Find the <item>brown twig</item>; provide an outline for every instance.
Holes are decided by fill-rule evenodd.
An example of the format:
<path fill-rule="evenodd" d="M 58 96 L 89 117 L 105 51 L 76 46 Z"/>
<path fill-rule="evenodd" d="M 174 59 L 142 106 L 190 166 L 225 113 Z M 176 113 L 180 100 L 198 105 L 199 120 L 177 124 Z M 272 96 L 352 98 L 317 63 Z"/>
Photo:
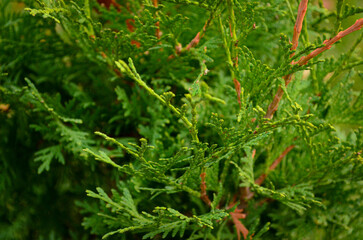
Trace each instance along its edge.
<path fill-rule="evenodd" d="M 187 51 L 188 51 L 192 48 L 198 45 L 202 37 L 204 36 L 207 29 L 210 24 L 213 17 L 211 16 L 205 23 L 202 30 L 196 34 L 196 36 L 189 42 L 185 48 L 181 48 L 181 44 L 177 45 L 176 48 L 176 53 L 179 54 L 182 52 Z"/>
<path fill-rule="evenodd" d="M 324 46 L 320 48 L 316 49 L 309 54 L 300 58 L 301 59 L 296 62 L 291 63 L 293 64 L 297 64 L 301 66 L 307 64 L 309 60 L 310 60 L 326 50 L 330 49 L 333 44 L 338 41 L 342 38 L 355 31 L 360 30 L 363 26 L 363 18 L 357 20 L 354 24 L 345 30 L 340 32 L 334 37 L 330 39 L 323 42 Z M 283 90 L 280 86 L 272 102 L 269 106 L 266 114 L 265 117 L 270 119 L 274 116 L 272 115 L 277 111 L 278 105 L 283 95 Z M 283 77 L 285 81 L 285 86 L 286 86 L 290 83 L 292 78 L 292 74 L 289 74 Z"/>
<path fill-rule="evenodd" d="M 199 42 L 202 37 L 201 36 L 201 32 L 198 32 L 197 34 L 189 44 L 185 47 L 185 51 L 189 51 L 191 48 L 196 46 L 196 44 L 197 46 Z"/>
<path fill-rule="evenodd" d="M 242 213 L 243 211 L 243 209 L 236 208 L 234 212 L 230 212 L 230 214 L 232 218 L 234 224 L 236 228 L 238 239 L 239 240 L 240 240 L 240 236 L 241 232 L 245 240 L 246 239 L 249 232 L 247 228 L 238 220 L 240 219 L 244 219 L 246 218 L 246 214 Z"/>
<path fill-rule="evenodd" d="M 303 22 L 307 9 L 308 4 L 308 0 L 302 0 L 299 5 L 297 17 L 294 28 L 293 38 L 292 43 L 291 50 L 296 50 L 298 46 L 298 41 L 301 33 Z M 282 97 L 283 93 L 283 90 L 280 86 L 272 102 L 269 106 L 265 118 L 271 119 L 275 111 L 277 110 L 278 104 Z M 247 205 L 248 200 L 252 198 L 255 194 L 247 187 L 241 189 L 241 195 L 240 200 L 242 205 Z M 269 170 L 273 170 L 280 163 L 283 158 L 295 145 L 291 145 L 278 157 L 270 167 Z M 254 183 L 261 185 L 266 178 L 268 174 L 264 173 Z M 284 76 L 285 84 L 286 86 L 290 83 L 292 75 Z M 255 155 L 256 151 L 254 148 L 252 157 L 256 156 Z M 294 56 L 294 52 L 290 56 L 290 58 Z"/>
<path fill-rule="evenodd" d="M 269 170 L 270 171 L 274 170 L 282 160 L 295 146 L 296 145 L 290 145 L 290 146 L 286 148 L 276 160 L 270 165 Z M 255 180 L 255 184 L 261 185 L 263 183 L 266 178 L 268 174 L 268 172 L 261 174 L 259 178 Z"/>
<path fill-rule="evenodd" d="M 238 65 L 239 63 L 237 47 L 238 49 L 238 39 L 236 30 L 236 26 L 235 22 L 236 22 L 232 1 L 228 1 L 228 5 L 230 21 L 229 24 L 231 41 L 232 43 L 231 56 L 230 54 L 231 59 L 229 60 L 231 65 L 234 67 L 232 68 L 231 69 L 231 74 L 237 95 L 237 100 L 239 104 L 239 107 L 241 107 L 241 85 L 239 81 L 237 79 L 235 75 L 235 71 L 239 72 L 238 71 Z"/>
<path fill-rule="evenodd" d="M 211 206 L 211 202 L 207 194 L 206 189 L 207 189 L 205 180 L 206 174 L 206 172 L 202 172 L 200 175 L 201 179 L 201 184 L 200 186 L 201 190 L 201 194 L 200 198 L 209 206 Z"/>
<path fill-rule="evenodd" d="M 180 43 L 175 46 L 175 50 L 176 55 L 180 55 L 183 52 L 188 51 L 192 48 L 198 45 L 200 41 L 204 36 L 207 30 L 215 16 L 215 13 L 218 8 L 219 5 L 219 3 L 211 13 L 210 16 L 205 23 L 201 31 L 199 31 L 193 39 L 183 48 L 181 44 Z M 170 55 L 168 58 L 169 60 L 174 58 L 176 56 L 174 55 Z"/>
<path fill-rule="evenodd" d="M 299 5 L 297 17 L 294 29 L 292 44 L 291 50 L 295 50 L 298 46 L 298 41 L 300 36 L 304 18 L 307 10 L 308 0 L 302 0 Z M 274 98 L 272 103 L 270 104 L 266 113 L 265 118 L 269 118 L 270 119 L 272 118 L 274 113 L 277 111 L 278 105 L 282 97 L 283 93 L 283 90 L 280 86 Z M 292 77 L 292 73 L 283 77 L 286 87 L 290 82 Z M 290 56 L 290 58 L 294 56 L 294 51 Z"/>
<path fill-rule="evenodd" d="M 188 47 L 191 43 L 193 46 L 193 47 L 197 45 L 199 42 L 201 38 L 203 38 L 207 30 L 207 29 L 210 25 L 210 24 L 214 18 L 215 14 L 216 11 L 219 5 L 219 3 L 211 13 L 210 16 L 205 23 L 201 31 L 197 33 L 196 37 L 186 46 Z M 190 49 L 189 47 L 188 51 Z"/>
<path fill-rule="evenodd" d="M 254 192 L 251 192 L 249 187 L 245 187 L 240 190 L 241 194 L 240 201 L 241 203 L 239 207 L 242 208 L 246 208 L 247 206 L 247 202 L 254 197 Z M 296 145 L 290 145 L 290 146 L 286 148 L 276 160 L 270 165 L 269 170 L 270 171 L 274 170 L 282 160 L 295 146 Z M 261 185 L 267 177 L 268 173 L 263 173 L 260 177 L 255 180 L 255 184 Z M 254 158 L 256 152 L 255 148 L 252 153 L 252 158 Z"/>
<path fill-rule="evenodd" d="M 304 18 L 307 10 L 308 0 L 302 0 L 299 5 L 297 17 L 294 29 L 293 37 L 291 50 L 296 50 L 298 46 L 298 42 L 302 27 Z M 290 57 L 293 57 L 295 53 L 292 53 Z"/>
<path fill-rule="evenodd" d="M 159 40 L 161 36 L 160 26 L 160 23 L 159 21 L 155 23 L 156 28 L 157 27 L 156 32 L 156 36 Z M 153 4 L 156 9 L 158 6 L 158 0 L 153 0 Z"/>
<path fill-rule="evenodd" d="M 235 78 L 234 77 L 233 81 L 235 88 L 235 90 L 237 94 L 237 100 L 239 104 L 240 108 L 241 106 L 241 86 L 239 81 Z"/>
<path fill-rule="evenodd" d="M 355 23 L 345 30 L 340 32 L 334 37 L 328 40 L 326 40 L 322 43 L 326 45 L 313 51 L 309 54 L 306 56 L 301 57 L 300 60 L 295 63 L 296 64 L 303 65 L 307 64 L 308 61 L 316 56 L 321 53 L 331 48 L 331 47 L 334 43 L 338 41 L 342 38 L 355 31 L 360 30 L 363 26 L 363 18 L 356 20 L 356 22 Z"/>

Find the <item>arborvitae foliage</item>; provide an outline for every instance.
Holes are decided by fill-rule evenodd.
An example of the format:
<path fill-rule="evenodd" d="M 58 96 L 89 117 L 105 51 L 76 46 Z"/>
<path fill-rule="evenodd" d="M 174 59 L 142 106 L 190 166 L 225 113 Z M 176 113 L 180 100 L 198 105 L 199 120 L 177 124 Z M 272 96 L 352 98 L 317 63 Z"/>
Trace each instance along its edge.
<path fill-rule="evenodd" d="M 104 0 L 93 1 L 43 0 L 0 0 L 0 215 L 0 239 L 304 239 L 363 239 L 363 162 L 362 155 L 363 145 L 362 42 L 362 6 L 360 1 L 333 1 L 281 0 L 261 1 L 239 0 L 140 0 L 136 1 Z"/>

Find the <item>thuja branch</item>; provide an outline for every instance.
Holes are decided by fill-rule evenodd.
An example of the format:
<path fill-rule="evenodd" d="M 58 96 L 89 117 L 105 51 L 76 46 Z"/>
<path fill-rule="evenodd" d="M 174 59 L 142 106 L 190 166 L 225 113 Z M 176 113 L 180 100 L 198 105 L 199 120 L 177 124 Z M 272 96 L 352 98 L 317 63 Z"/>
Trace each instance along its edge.
<path fill-rule="evenodd" d="M 241 193 L 240 197 L 240 201 L 242 205 L 247 206 L 247 201 L 253 197 L 255 193 L 251 192 L 250 187 L 243 187 L 241 188 L 240 189 L 240 193 Z M 256 153 L 256 149 L 253 149 L 252 153 L 251 158 L 254 159 Z"/>
<path fill-rule="evenodd" d="M 236 25 L 235 21 L 236 21 L 234 12 L 233 5 L 231 0 L 229 0 L 228 3 L 228 9 L 230 17 L 230 21 L 229 25 L 230 29 L 230 35 L 232 42 L 231 55 L 232 59 L 231 60 L 233 63 L 233 67 L 238 68 L 238 57 L 237 52 L 238 40 L 236 32 Z M 234 71 L 232 74 L 234 75 Z"/>
<path fill-rule="evenodd" d="M 301 66 L 307 64 L 309 60 L 310 60 L 326 50 L 330 49 L 333 44 L 338 41 L 342 38 L 353 32 L 361 29 L 363 25 L 363 18 L 362 18 L 358 20 L 354 23 L 354 24 L 345 30 L 340 32 L 334 37 L 330 39 L 323 42 L 324 46 L 316 49 L 309 54 L 300 58 L 301 59 L 296 62 L 292 63 L 293 64 L 297 64 Z M 271 119 L 276 111 L 278 107 L 278 105 L 283 95 L 283 90 L 280 86 L 272 102 L 269 106 L 265 117 Z M 286 87 L 291 81 L 292 74 L 291 74 L 284 76 L 285 84 Z"/>
<path fill-rule="evenodd" d="M 243 209 L 236 208 L 234 212 L 230 212 L 230 214 L 231 216 L 236 229 L 237 233 L 238 240 L 240 240 L 240 236 L 241 232 L 244 238 L 244 239 L 248 239 L 247 238 L 249 232 L 247 228 L 241 223 L 240 219 L 245 219 L 247 215 L 244 212 L 243 214 Z"/>
<path fill-rule="evenodd" d="M 230 18 L 230 35 L 232 40 L 232 44 L 231 57 L 232 65 L 231 74 L 235 88 L 237 95 L 237 100 L 239 104 L 240 108 L 241 106 L 241 102 L 240 98 L 241 90 L 241 86 L 238 80 L 236 79 L 235 72 L 236 70 L 238 73 L 238 53 L 237 49 L 238 45 L 238 40 L 236 32 L 236 29 L 235 16 L 232 1 L 230 0 L 228 2 L 228 7 Z"/>
<path fill-rule="evenodd" d="M 136 158 L 142 158 L 142 159 L 145 163 L 146 161 L 143 157 L 139 156 L 138 152 L 127 147 L 115 139 L 110 137 L 105 134 L 98 131 L 96 131 L 95 134 L 100 136 L 104 138 L 106 140 L 111 142 L 115 144 L 119 147 L 125 151 L 129 154 L 135 157 Z"/>
<path fill-rule="evenodd" d="M 268 170 L 269 171 L 271 171 L 275 169 L 282 160 L 295 146 L 296 145 L 291 145 L 285 149 L 281 154 L 270 166 Z M 268 172 L 261 174 L 259 178 L 255 180 L 255 184 L 261 185 L 264 181 L 266 178 L 268 174 Z"/>
<path fill-rule="evenodd" d="M 238 68 L 238 53 L 237 49 L 238 45 L 238 39 L 236 34 L 235 19 L 235 18 L 232 1 L 228 0 L 228 9 L 230 17 L 230 24 L 229 22 L 230 30 L 230 36 L 232 40 L 232 47 L 230 51 L 230 49 L 222 21 L 222 19 L 220 15 L 219 18 L 219 25 L 222 36 L 224 48 L 227 56 L 227 60 L 228 66 L 230 70 L 231 77 L 233 81 L 237 95 L 237 99 L 240 106 L 241 106 L 241 102 L 240 98 L 241 92 L 241 87 L 239 82 L 236 78 L 235 76 L 235 72 Z"/>
<path fill-rule="evenodd" d="M 89 2 L 89 0 L 84 0 L 84 10 L 85 14 L 88 19 L 91 19 L 91 10 Z M 88 28 L 89 36 L 93 36 L 95 34 L 94 31 L 93 27 L 91 23 L 92 22 L 88 22 Z"/>
<path fill-rule="evenodd" d="M 206 21 L 203 27 L 196 35 L 187 45 L 186 47 L 182 48 L 182 46 L 179 42 L 175 48 L 177 56 L 178 55 L 179 55 L 183 52 L 189 51 L 192 48 L 198 45 L 200 41 L 204 36 L 208 28 L 215 17 L 216 12 L 219 6 L 222 1 L 220 1 L 213 9 L 210 14 L 209 18 Z M 170 59 L 174 58 L 174 55 L 170 55 L 168 59 Z"/>
<path fill-rule="evenodd" d="M 294 29 L 292 44 L 291 50 L 294 51 L 297 49 L 298 45 L 298 41 L 300 36 L 303 23 L 305 15 L 307 10 L 308 0 L 302 0 L 299 5 L 298 12 L 295 24 Z M 265 118 L 269 118 L 270 119 L 272 118 L 274 113 L 277 109 L 279 101 L 280 101 L 283 94 L 283 88 L 279 87 L 277 92 L 273 100 L 273 101 L 268 108 Z M 285 82 L 285 86 L 287 86 L 291 80 L 292 76 L 292 74 L 290 74 L 283 77 L 283 78 Z M 295 52 L 293 52 L 290 56 L 291 59 L 295 54 Z"/>
<path fill-rule="evenodd" d="M 159 40 L 161 36 L 160 26 L 160 23 L 159 21 L 155 23 L 156 28 L 157 26 L 156 31 L 156 36 Z M 153 0 L 153 5 L 156 9 L 158 6 L 158 0 Z"/>
<path fill-rule="evenodd" d="M 140 76 L 136 71 L 135 66 L 134 68 L 133 62 L 131 58 L 129 58 L 129 60 L 130 68 L 124 61 L 120 60 L 115 62 L 115 63 L 120 70 L 120 71 L 125 73 L 134 80 L 142 87 L 151 95 L 158 99 L 161 103 L 168 107 L 171 111 L 181 119 L 188 128 L 192 128 L 193 126 L 191 122 L 185 117 L 180 110 L 176 108 L 168 102 L 167 102 L 165 98 L 164 98 L 158 94 L 143 81 Z M 194 138 L 196 137 L 197 138 L 195 135 Z"/>
<path fill-rule="evenodd" d="M 196 191 L 189 187 L 183 184 L 180 184 L 170 180 L 166 183 L 168 184 L 175 187 L 177 189 L 179 189 L 187 192 L 193 196 L 199 198 L 201 198 L 201 194 L 197 191 Z"/>
<path fill-rule="evenodd" d="M 200 186 L 201 190 L 201 194 L 200 198 L 209 206 L 211 206 L 211 201 L 208 196 L 206 190 L 207 189 L 205 180 L 206 174 L 205 170 L 202 170 L 202 173 L 200 174 L 201 180 L 201 184 Z"/>
<path fill-rule="evenodd" d="M 280 155 L 270 166 L 268 170 L 268 172 L 261 174 L 260 177 L 255 180 L 255 184 L 260 185 L 265 181 L 269 172 L 274 170 L 280 163 L 283 159 L 295 146 L 296 145 L 291 145 L 285 149 Z M 248 201 L 254 197 L 255 192 L 252 192 L 249 187 L 246 187 L 241 189 L 241 193 L 240 200 L 242 204 L 242 205 L 246 205 Z M 255 154 L 255 150 L 254 149 L 253 155 Z"/>
<path fill-rule="evenodd" d="M 296 50 L 298 46 L 298 41 L 300 36 L 304 18 L 307 10 L 308 0 L 302 0 L 299 5 L 297 17 L 294 29 L 293 37 L 291 50 Z M 293 52 L 290 57 L 293 57 L 295 53 Z"/>
<path fill-rule="evenodd" d="M 344 0 L 337 0 L 337 2 L 336 9 L 337 7 L 336 19 L 335 30 L 334 32 L 335 34 L 338 33 L 339 30 L 341 30 L 341 26 L 343 13 L 344 5 Z"/>
<path fill-rule="evenodd" d="M 359 45 L 363 39 L 363 34 L 362 32 L 360 36 L 351 48 L 345 55 L 342 62 L 339 66 L 334 72 L 333 76 L 327 81 L 327 85 L 330 85 L 334 80 L 341 72 L 343 70 L 350 69 L 351 67 L 358 66 L 355 64 L 361 62 L 363 61 L 359 61 L 350 65 L 347 64 L 348 60 L 350 59 L 352 54 Z"/>
<path fill-rule="evenodd" d="M 133 62 L 131 58 L 129 58 L 129 66 L 121 60 L 115 62 L 117 66 L 121 71 L 126 73 L 130 77 L 134 80 L 142 87 L 147 90 L 150 94 L 158 99 L 162 104 L 166 106 L 176 115 L 183 121 L 190 131 L 193 140 L 198 143 L 199 142 L 198 133 L 196 126 L 197 121 L 196 118 L 196 104 L 192 100 L 191 96 L 189 95 L 186 96 L 189 101 L 192 107 L 192 123 L 187 119 L 182 111 L 176 108 L 170 104 L 170 99 L 175 95 L 170 92 L 161 96 L 158 94 L 143 81 L 140 76 L 137 72 L 134 66 Z M 178 188 L 189 192 L 195 196 L 199 197 L 210 206 L 211 202 L 206 194 L 205 171 L 206 170 L 202 170 L 201 177 L 202 177 L 201 182 L 201 194 L 185 186 L 176 184 L 172 182 L 169 183 Z"/>
<path fill-rule="evenodd" d="M 111 142 L 115 144 L 126 152 L 142 162 L 147 167 L 148 171 L 154 171 L 154 166 L 153 168 L 152 163 L 143 157 L 143 152 L 133 150 L 127 147 L 115 139 L 108 136 L 100 132 L 95 132 L 95 134 L 101 136 L 106 140 Z M 121 166 L 117 164 L 112 160 L 105 154 L 101 152 L 98 154 L 94 153 L 91 149 L 84 149 L 84 151 L 94 156 L 98 160 L 106 163 L 111 165 L 119 170 L 124 172 L 128 174 L 141 174 L 140 171 L 135 171 L 131 165 L 125 165 Z M 177 183 L 171 179 L 161 175 L 160 175 L 153 179 L 153 180 L 173 187 L 180 190 L 185 191 L 198 198 L 202 198 L 200 193 L 185 185 Z M 142 145 L 147 143 L 145 139 L 140 139 Z"/>
<path fill-rule="evenodd" d="M 224 48 L 227 56 L 227 60 L 229 67 L 232 67 L 233 65 L 233 63 L 231 59 L 231 54 L 229 48 L 227 39 L 225 35 L 224 27 L 223 25 L 221 16 L 219 16 L 219 25 L 222 36 Z"/>
<path fill-rule="evenodd" d="M 360 19 L 359 19 L 351 26 L 345 30 L 340 32 L 334 37 L 328 40 L 326 40 L 322 43 L 326 45 L 313 51 L 309 54 L 307 56 L 301 57 L 299 61 L 294 64 L 303 65 L 307 64 L 308 61 L 321 53 L 331 48 L 331 47 L 334 43 L 338 41 L 342 38 L 355 31 L 360 30 L 363 26 L 363 18 L 362 18 Z"/>

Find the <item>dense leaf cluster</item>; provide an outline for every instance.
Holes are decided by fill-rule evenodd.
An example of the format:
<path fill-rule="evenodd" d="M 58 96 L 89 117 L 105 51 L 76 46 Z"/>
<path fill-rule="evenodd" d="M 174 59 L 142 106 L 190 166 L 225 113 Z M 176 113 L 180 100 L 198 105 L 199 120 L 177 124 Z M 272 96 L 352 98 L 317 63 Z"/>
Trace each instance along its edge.
<path fill-rule="evenodd" d="M 288 0 L 257 1 L 243 0 L 149 0 L 129 1 L 107 0 L 90 1 L 44 0 L 1 0 L 0 6 L 0 239 L 192 239 L 363 239 L 362 221 L 363 201 L 363 109 L 361 44 L 363 32 L 356 31 L 304 65 L 294 64 L 300 59 L 325 46 L 326 42 L 362 16 L 362 6 L 354 6 L 354 1 L 337 0 L 336 11 L 328 10 L 320 0 L 309 2 L 297 50 L 293 49 L 291 41 L 300 1 Z M 273 117 L 266 114 L 277 91 L 282 91 L 283 96 Z M 293 80 L 287 85 L 284 79 L 291 75 Z"/>

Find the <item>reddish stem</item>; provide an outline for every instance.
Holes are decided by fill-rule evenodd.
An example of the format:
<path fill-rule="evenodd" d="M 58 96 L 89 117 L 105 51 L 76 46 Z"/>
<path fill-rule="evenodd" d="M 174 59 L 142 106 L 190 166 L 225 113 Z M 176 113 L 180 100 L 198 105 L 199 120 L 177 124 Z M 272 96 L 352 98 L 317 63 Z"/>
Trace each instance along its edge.
<path fill-rule="evenodd" d="M 295 64 L 304 65 L 311 59 L 323 52 L 331 48 L 331 47 L 334 43 L 338 41 L 342 38 L 355 31 L 360 30 L 363 26 L 363 18 L 356 20 L 356 22 L 348 28 L 345 30 L 340 32 L 334 37 L 328 40 L 326 40 L 322 43 L 326 45 L 320 48 L 316 49 L 306 56 L 301 57 L 300 60 L 295 63 Z"/>
<path fill-rule="evenodd" d="M 206 189 L 207 189 L 205 180 L 206 174 L 206 172 L 204 172 L 200 174 L 201 180 L 201 186 L 200 184 L 201 192 L 201 196 L 200 198 L 209 206 L 211 206 L 211 202 L 207 194 Z"/>
<path fill-rule="evenodd" d="M 155 23 L 157 24 L 155 24 L 157 28 L 156 31 L 156 36 L 159 40 L 161 36 L 161 32 L 159 26 L 160 25 L 159 21 L 157 22 Z M 153 0 L 153 4 L 155 8 L 156 7 L 157 9 L 158 5 L 158 0 Z"/>
<path fill-rule="evenodd" d="M 299 5 L 298 10 L 298 12 L 295 24 L 294 29 L 292 44 L 291 50 L 295 50 L 298 46 L 298 41 L 300 36 L 304 18 L 307 10 L 308 0 L 302 0 Z M 273 102 L 269 105 L 265 118 L 273 119 L 272 118 L 274 113 L 277 111 L 278 105 L 282 97 L 283 93 L 283 91 L 281 87 L 279 87 L 277 92 L 273 100 Z M 292 75 L 288 75 L 283 77 L 286 86 L 289 84 L 292 78 Z M 295 52 L 290 55 L 290 58 L 294 56 Z"/>
<path fill-rule="evenodd" d="M 297 17 L 294 29 L 293 37 L 291 50 L 296 50 L 296 49 L 298 46 L 298 42 L 302 27 L 304 18 L 306 13 L 308 4 L 308 0 L 302 0 L 299 5 Z M 294 56 L 294 53 L 292 53 L 290 57 Z"/>
<path fill-rule="evenodd" d="M 241 93 L 241 86 L 239 82 L 235 77 L 233 80 L 236 92 L 237 92 L 237 98 L 240 108 L 241 106 L 241 101 L 240 97 Z"/>
<path fill-rule="evenodd" d="M 269 170 L 270 171 L 274 170 L 282 160 L 295 146 L 296 145 L 290 145 L 290 146 L 286 148 L 280 156 L 270 165 Z M 255 182 L 256 184 L 261 185 L 264 181 L 266 178 L 268 173 L 263 173 L 259 178 L 255 180 Z"/>
<path fill-rule="evenodd" d="M 252 160 L 254 158 L 256 153 L 256 149 L 253 149 L 251 157 L 252 157 Z"/>
<path fill-rule="evenodd" d="M 237 231 L 238 240 L 240 240 L 240 236 L 241 232 L 242 234 L 245 240 L 246 239 L 249 232 L 247 228 L 241 223 L 239 219 L 243 219 L 246 218 L 246 214 L 242 213 L 243 211 L 243 209 L 240 209 L 236 208 L 234 212 L 230 212 L 232 219 Z"/>
<path fill-rule="evenodd" d="M 331 46 L 342 38 L 355 31 L 360 30 L 363 26 L 363 18 L 357 20 L 354 24 L 345 30 L 340 32 L 334 37 L 328 40 L 324 41 L 325 46 L 324 46 L 320 48 L 316 49 L 306 56 L 301 57 L 297 62 L 293 62 L 292 64 L 297 64 L 301 66 L 307 64 L 308 61 L 323 52 L 331 48 Z M 278 108 L 278 105 L 284 93 L 281 87 L 279 87 L 277 92 L 273 100 L 269 106 L 266 114 L 265 117 L 271 119 Z M 292 78 L 292 74 L 290 74 L 283 77 L 285 81 L 285 86 L 286 86 L 290 83 Z"/>
<path fill-rule="evenodd" d="M 199 31 L 197 34 L 193 39 L 187 46 L 185 49 L 185 50 L 189 51 L 190 49 L 191 48 L 196 46 L 199 42 L 201 38 L 201 35 Z"/>
<path fill-rule="evenodd" d="M 201 39 L 202 38 L 203 38 L 206 32 L 206 31 L 210 24 L 213 18 L 213 16 L 211 16 L 205 23 L 201 31 L 197 33 L 195 37 L 191 40 L 185 48 L 182 48 L 181 44 L 180 43 L 175 47 L 176 51 L 176 54 L 179 55 L 184 51 L 188 51 L 192 48 L 198 45 Z M 175 57 L 174 55 L 170 55 L 168 58 L 169 60 L 174 58 Z"/>

